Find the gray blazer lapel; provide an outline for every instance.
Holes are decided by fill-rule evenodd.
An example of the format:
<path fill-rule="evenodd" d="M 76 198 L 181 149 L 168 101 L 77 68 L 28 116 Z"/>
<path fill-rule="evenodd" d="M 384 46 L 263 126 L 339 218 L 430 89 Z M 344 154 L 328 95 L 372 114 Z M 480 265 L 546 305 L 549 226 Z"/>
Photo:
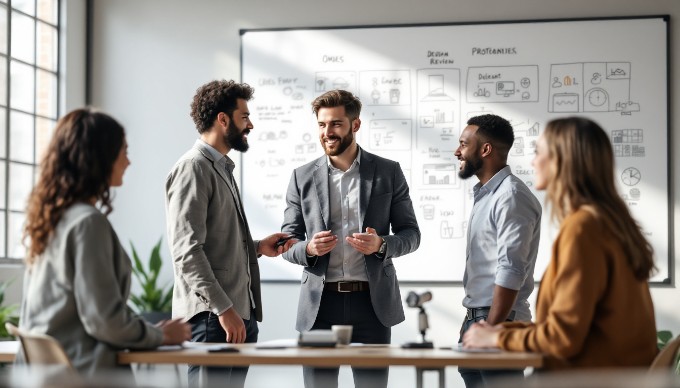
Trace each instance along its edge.
<path fill-rule="evenodd" d="M 328 230 L 330 226 L 330 209 L 329 190 L 328 169 L 326 163 L 326 158 L 325 156 L 317 160 L 316 169 L 313 174 L 313 179 L 315 186 L 318 202 L 320 206 L 320 213 L 322 217 L 322 220 L 325 226 L 325 230 Z"/>
<path fill-rule="evenodd" d="M 376 167 L 373 159 L 363 149 L 361 153 L 360 168 L 360 222 L 363 228 L 364 219 L 371 196 L 371 192 L 373 185 L 373 181 Z"/>
<path fill-rule="evenodd" d="M 241 206 L 239 206 L 239 201 L 237 197 L 238 196 L 236 188 L 232 184 L 231 180 L 227 175 L 226 170 L 214 159 L 210 153 L 204 150 L 199 147 L 196 147 L 202 155 L 211 161 L 212 167 L 223 180 L 229 189 L 231 193 L 235 206 L 242 220 L 244 221 L 246 220 L 242 210 Z"/>

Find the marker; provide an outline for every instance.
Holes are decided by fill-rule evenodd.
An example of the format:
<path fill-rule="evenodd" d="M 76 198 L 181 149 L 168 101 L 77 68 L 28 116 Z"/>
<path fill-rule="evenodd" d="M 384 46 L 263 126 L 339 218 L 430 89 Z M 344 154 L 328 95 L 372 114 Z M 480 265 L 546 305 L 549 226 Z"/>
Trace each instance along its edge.
<path fill-rule="evenodd" d="M 287 241 L 295 237 L 292 235 L 289 236 L 280 238 L 276 243 L 275 245 L 277 248 L 283 246 L 286 242 Z"/>

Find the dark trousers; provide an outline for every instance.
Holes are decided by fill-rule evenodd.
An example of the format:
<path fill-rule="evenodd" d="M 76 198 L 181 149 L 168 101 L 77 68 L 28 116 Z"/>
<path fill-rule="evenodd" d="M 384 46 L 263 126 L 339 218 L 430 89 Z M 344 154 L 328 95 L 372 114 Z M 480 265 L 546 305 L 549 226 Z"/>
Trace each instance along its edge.
<path fill-rule="evenodd" d="M 458 367 L 458 370 L 465 383 L 466 388 L 483 388 L 490 382 L 496 381 L 496 379 L 504 377 L 516 379 L 523 377 L 523 371 L 515 369 L 488 369 L 484 370 L 463 368 Z M 488 313 L 484 315 L 477 315 L 472 319 L 466 319 L 463 323 L 460 332 L 459 344 L 462 341 L 463 334 L 471 327 L 473 323 L 483 320 L 487 321 Z M 509 319 L 510 322 L 513 319 Z"/>
<path fill-rule="evenodd" d="M 248 367 L 204 367 L 193 365 L 189 365 L 188 374 L 189 387 L 198 387 L 202 385 L 200 383 L 201 371 L 206 371 L 203 375 L 203 387 L 217 387 L 242 388 L 244 387 L 246 375 L 248 371 Z M 226 333 L 218 320 L 218 316 L 210 312 L 202 312 L 189 319 L 192 329 L 192 342 L 226 343 Z M 257 342 L 259 330 L 257 324 L 254 311 L 252 311 L 250 320 L 243 320 L 246 328 L 246 343 L 253 343 Z"/>
<path fill-rule="evenodd" d="M 378 320 L 371 303 L 369 291 L 350 292 L 344 293 L 325 290 L 322 295 L 319 311 L 313 329 L 330 329 L 332 325 L 353 325 L 351 343 L 389 344 L 391 339 L 391 328 L 385 326 Z M 304 384 L 306 388 L 334 388 L 338 387 L 339 368 L 323 368 L 303 367 Z M 352 368 L 355 386 L 363 388 L 387 387 L 388 377 L 388 368 Z"/>

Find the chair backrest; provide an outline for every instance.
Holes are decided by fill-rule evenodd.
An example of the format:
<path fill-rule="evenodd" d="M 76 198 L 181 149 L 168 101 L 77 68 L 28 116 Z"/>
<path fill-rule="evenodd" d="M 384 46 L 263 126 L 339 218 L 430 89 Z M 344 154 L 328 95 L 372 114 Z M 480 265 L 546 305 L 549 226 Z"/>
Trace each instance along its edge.
<path fill-rule="evenodd" d="M 74 370 L 70 360 L 59 342 L 49 335 L 27 333 L 20 330 L 9 322 L 4 325 L 10 334 L 18 338 L 22 346 L 25 359 L 27 364 L 34 365 L 60 365 L 66 367 L 70 370 Z"/>
<path fill-rule="evenodd" d="M 673 368 L 675 365 L 676 356 L 680 348 L 680 335 L 678 337 L 666 344 L 666 345 L 660 352 L 656 357 L 650 367 L 650 371 L 658 371 L 667 370 Z"/>

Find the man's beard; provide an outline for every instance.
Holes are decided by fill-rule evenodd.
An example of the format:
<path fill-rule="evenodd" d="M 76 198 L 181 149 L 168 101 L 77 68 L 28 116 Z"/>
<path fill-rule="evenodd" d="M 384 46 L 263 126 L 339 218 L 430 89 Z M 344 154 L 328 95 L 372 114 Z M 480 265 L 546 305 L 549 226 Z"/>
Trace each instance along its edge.
<path fill-rule="evenodd" d="M 462 170 L 460 170 L 458 174 L 461 179 L 467 179 L 471 177 L 481 170 L 483 166 L 483 162 L 482 158 L 475 157 L 473 158 L 467 158 L 464 162 L 464 166 Z"/>
<path fill-rule="evenodd" d="M 245 131 L 246 134 L 251 131 L 248 129 L 241 130 L 234 124 L 234 120 L 230 118 L 228 130 L 226 135 L 224 135 L 224 140 L 227 146 L 232 149 L 242 152 L 246 152 L 248 150 L 249 146 L 246 139 L 244 139 L 243 135 Z"/>
<path fill-rule="evenodd" d="M 322 147 L 328 156 L 336 156 L 342 154 L 352 143 L 354 136 L 354 132 L 350 130 L 350 131 L 345 137 L 341 137 L 333 135 L 324 139 L 322 136 L 321 143 Z M 337 145 L 334 151 L 328 148 L 325 142 L 325 139 L 338 139 L 341 141 Z"/>

